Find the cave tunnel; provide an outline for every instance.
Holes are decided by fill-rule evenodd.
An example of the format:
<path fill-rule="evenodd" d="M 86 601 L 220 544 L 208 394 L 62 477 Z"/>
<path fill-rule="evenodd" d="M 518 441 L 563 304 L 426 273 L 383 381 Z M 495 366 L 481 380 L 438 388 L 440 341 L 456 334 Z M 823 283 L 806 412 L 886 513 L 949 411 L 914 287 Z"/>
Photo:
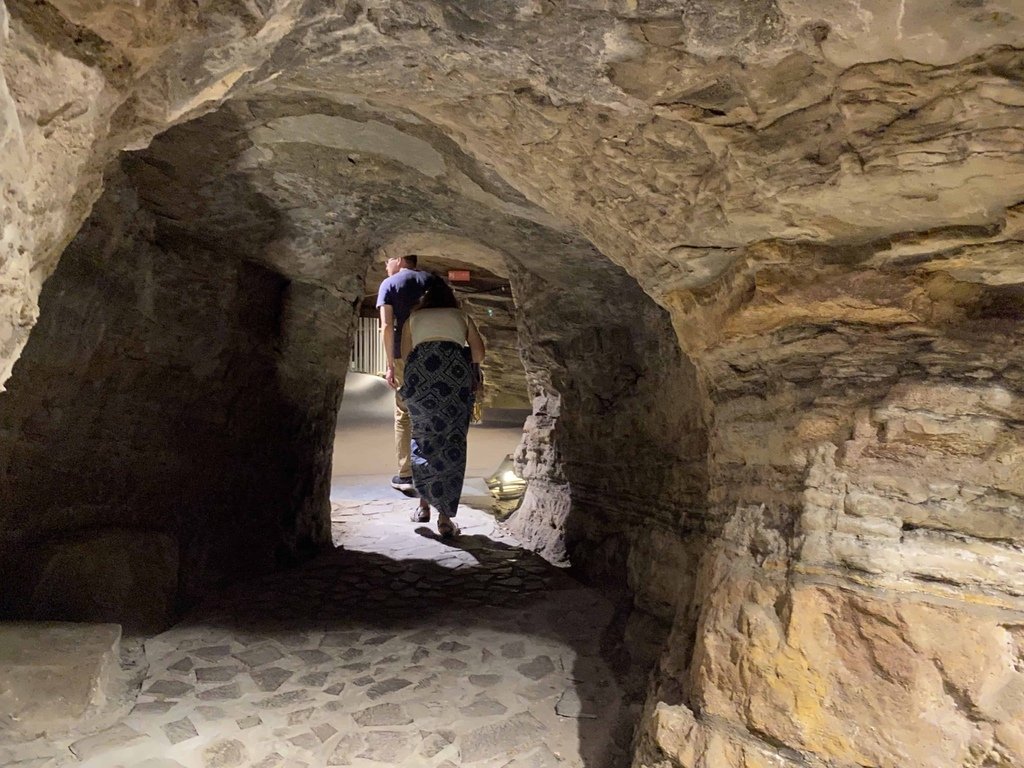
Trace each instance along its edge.
<path fill-rule="evenodd" d="M 600 3 L 380 1 L 108 4 L 62 0 L 0 0 L 0 765 L 201 768 L 312 766 L 759 768 L 1010 768 L 1024 764 L 1024 238 L 1024 15 L 1008 0 L 935 4 L 664 1 Z M 463 491 L 462 534 L 449 541 L 409 517 L 414 500 L 389 487 L 386 411 L 391 393 L 373 371 L 353 375 L 386 257 L 413 254 L 435 273 L 469 272 L 477 286 L 454 284 L 488 345 L 481 409 L 520 414 L 470 465 L 479 493 Z M 515 505 L 497 509 L 478 483 L 507 450 L 527 488 Z"/>
<path fill-rule="evenodd" d="M 107 171 L 103 195 L 61 259 L 41 296 L 41 316 L 4 393 L 4 431 L 18 438 L 6 443 L 4 616 L 35 621 L 105 622 L 123 626 L 127 643 L 149 648 L 192 626 L 199 638 L 228 626 L 244 632 L 244 644 L 222 638 L 210 647 L 232 649 L 226 660 L 188 653 L 152 661 L 140 701 L 187 683 L 159 666 L 192 665 L 197 706 L 208 691 L 246 685 L 261 694 L 282 689 L 284 660 L 268 668 L 262 659 L 294 651 L 284 638 L 303 632 L 308 644 L 360 632 L 361 602 L 387 609 L 378 632 L 403 625 L 409 635 L 451 621 L 449 602 L 512 611 L 512 605 L 536 603 L 537 626 L 512 626 L 527 636 L 570 643 L 551 663 L 552 653 L 506 660 L 528 670 L 514 673 L 535 688 L 586 666 L 582 680 L 609 686 L 600 699 L 588 699 L 579 734 L 568 734 L 590 763 L 626 760 L 646 676 L 669 629 L 675 599 L 667 586 L 648 588 L 645 574 L 658 532 L 701 529 L 705 442 L 694 368 L 680 351 L 667 313 L 588 241 L 541 210 L 530 206 L 425 127 L 414 134 L 377 122 L 379 145 L 366 139 L 369 114 L 320 101 L 235 104 L 164 133 L 144 150 L 123 154 Z M 485 363 L 485 402 L 529 408 L 527 428 L 510 444 L 528 481 L 527 496 L 492 540 L 485 532 L 497 529 L 494 517 L 469 527 L 456 546 L 474 557 L 431 562 L 450 553 L 422 551 L 421 536 L 384 478 L 395 460 L 381 460 L 377 497 L 363 489 L 361 502 L 332 494 L 332 457 L 369 450 L 336 426 L 359 317 L 386 255 L 418 253 L 422 269 L 487 275 L 508 295 L 497 317 L 482 296 L 464 294 L 464 305 L 477 317 L 490 357 Z M 512 727 L 511 738 L 536 740 L 546 755 L 566 739 L 563 717 L 548 726 L 526 710 L 474 690 L 482 704 L 444 687 L 441 702 L 472 727 L 476 711 L 498 722 L 478 726 L 458 738 L 462 754 L 475 755 L 490 730 Z M 303 593 L 312 574 L 346 593 L 311 616 L 310 605 L 268 601 L 269 594 Z M 405 754 L 408 740 L 387 747 L 372 733 L 344 740 L 330 754 Z M 547 618 L 570 594 L 598 608 L 577 609 L 577 637 Z M 187 735 L 199 720 L 171 708 L 146 726 L 162 733 L 175 721 Z M 630 435 L 642 421 L 657 418 L 659 431 L 638 445 Z M 352 550 L 347 531 L 363 540 L 388 535 L 383 546 Z M 328 657 L 317 656 L 301 678 L 319 682 Z M 223 590 L 253 590 L 225 614 Z M 645 635 L 629 652 L 622 643 L 629 629 Z M 403 664 L 424 645 L 399 644 Z M 478 623 L 494 633 L 503 620 L 483 616 Z M 238 747 L 250 758 L 270 741 Z M 591 635 L 577 658 L 571 644 Z M 246 115 L 261 114 L 259 125 L 245 125 Z M 331 146 L 312 140 L 330 130 Z M 549 585 L 560 602 L 545 603 Z"/>

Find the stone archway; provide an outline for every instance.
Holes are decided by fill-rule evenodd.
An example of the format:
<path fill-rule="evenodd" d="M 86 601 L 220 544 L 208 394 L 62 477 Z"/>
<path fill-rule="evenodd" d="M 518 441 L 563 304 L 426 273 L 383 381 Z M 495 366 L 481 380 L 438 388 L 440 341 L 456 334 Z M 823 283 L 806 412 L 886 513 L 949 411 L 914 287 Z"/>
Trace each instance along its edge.
<path fill-rule="evenodd" d="M 345 368 L 354 310 L 373 251 L 409 247 L 489 268 L 509 277 L 516 298 L 518 331 L 537 412 L 522 462 L 536 482 L 516 526 L 537 549 L 561 563 L 572 557 L 582 569 L 624 589 L 631 550 L 641 541 L 646 553 L 632 561 L 650 564 L 649 550 L 673 545 L 651 539 L 653 527 L 672 528 L 700 517 L 704 439 L 692 368 L 681 358 L 666 317 L 623 271 L 563 224 L 554 231 L 536 223 L 552 217 L 483 192 L 467 179 L 468 159 L 437 153 L 457 190 L 430 191 L 430 174 L 410 175 L 406 164 L 430 156 L 429 143 L 411 136 L 382 156 L 342 154 L 343 133 L 325 146 L 303 131 L 311 121 L 359 130 L 351 109 L 286 101 L 232 107 L 167 132 L 143 152 L 127 155 L 108 172 L 107 190 L 49 287 L 48 319 L 17 369 L 7 398 L 9 430 L 23 436 L 5 446 L 7 467 L 20 479 L 6 489 L 21 547 L 46 575 L 60 566 L 78 534 L 100 532 L 99 548 L 119 549 L 133 531 L 152 531 L 166 553 L 139 560 L 165 564 L 150 571 L 93 552 L 86 560 L 110 560 L 112 570 L 62 574 L 58 583 L 80 583 L 81 611 L 59 601 L 51 612 L 42 586 L 57 576 L 30 578 L 7 609 L 12 612 L 128 620 L 135 607 L 88 605 L 105 580 L 121 581 L 129 595 L 150 576 L 159 581 L 164 616 L 231 575 L 262 570 L 323 545 L 330 437 Z M 79 349 L 80 366 L 62 377 L 65 387 L 39 398 L 69 344 Z M 675 597 L 636 573 L 631 584 L 662 593 L 644 600 L 667 622 Z M 63 464 L 99 479 L 93 489 L 55 482 Z M 31 413 L 38 422 L 38 449 L 55 452 L 49 465 L 32 464 L 33 443 L 26 433 Z M 631 442 L 647 417 L 659 420 L 658 434 L 640 446 Z M 416 218 L 448 221 L 447 231 L 416 230 Z M 179 294 L 195 301 L 187 311 L 174 301 Z M 96 394 L 87 403 L 75 400 L 84 387 Z M 120 396 L 115 382 L 139 382 Z M 82 318 L 75 335 L 67 324 L 73 316 Z M 71 426 L 59 415 L 79 413 Z"/>
<path fill-rule="evenodd" d="M 520 460 L 531 481 L 531 494 L 512 525 L 531 546 L 557 562 L 571 565 L 619 598 L 619 632 L 632 640 L 616 653 L 635 717 L 639 711 L 643 677 L 652 666 L 681 601 L 688 604 L 702 538 L 681 541 L 680 532 L 700 533 L 706 440 L 693 367 L 678 350 L 669 319 L 621 268 L 611 263 L 577 232 L 543 227 L 544 213 L 495 215 L 500 206 L 489 197 L 472 209 L 464 196 L 451 205 L 449 189 L 423 191 L 424 181 L 388 166 L 395 156 L 352 158 L 301 136 L 278 142 L 262 166 L 248 162 L 266 148 L 244 123 L 245 112 L 232 108 L 167 132 L 143 152 L 125 156 L 108 170 L 105 194 L 46 286 L 43 317 L 8 386 L 4 464 L 19 481 L 6 487 L 5 507 L 15 524 L 5 538 L 6 615 L 121 622 L 133 630 L 152 630 L 219 585 L 294 562 L 329 545 L 326 510 L 332 438 L 354 314 L 368 263 L 382 249 L 411 246 L 507 273 L 516 299 L 516 321 L 535 411 Z M 411 211 L 407 198 L 421 203 L 417 216 L 461 226 L 468 235 L 386 234 Z M 93 481 L 89 486 L 60 483 L 65 465 Z M 325 184 L 321 169 L 332 164 L 341 183 Z M 296 105 L 264 104 L 258 108 L 294 110 Z M 384 188 L 397 202 L 381 209 Z M 68 348 L 79 364 L 64 369 Z M 320 104 L 328 118 L 337 106 Z M 332 207 L 343 194 L 348 208 Z M 43 450 L 50 461 L 32 461 Z"/>

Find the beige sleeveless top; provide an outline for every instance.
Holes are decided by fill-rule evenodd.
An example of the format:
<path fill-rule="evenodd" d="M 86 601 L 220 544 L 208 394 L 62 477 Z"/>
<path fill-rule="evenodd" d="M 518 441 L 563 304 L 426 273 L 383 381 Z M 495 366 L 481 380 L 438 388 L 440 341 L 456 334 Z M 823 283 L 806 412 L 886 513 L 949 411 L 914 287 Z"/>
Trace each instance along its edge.
<path fill-rule="evenodd" d="M 412 313 L 408 321 L 410 328 L 411 340 L 413 348 L 421 342 L 434 340 L 451 341 L 463 345 L 467 342 L 467 324 L 465 316 L 461 310 L 453 308 L 435 308 L 420 310 Z"/>

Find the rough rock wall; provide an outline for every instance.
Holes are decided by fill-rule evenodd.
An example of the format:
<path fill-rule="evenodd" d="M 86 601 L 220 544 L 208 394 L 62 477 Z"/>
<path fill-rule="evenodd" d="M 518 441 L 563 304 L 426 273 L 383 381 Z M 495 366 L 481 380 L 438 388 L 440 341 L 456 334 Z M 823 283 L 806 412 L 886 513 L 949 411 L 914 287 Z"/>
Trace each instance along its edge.
<path fill-rule="evenodd" d="M 307 333 L 318 315 L 330 310 L 340 344 L 347 345 L 351 305 L 328 305 L 321 292 L 238 255 L 191 244 L 182 247 L 163 244 L 153 215 L 142 209 L 129 179 L 116 170 L 92 216 L 68 249 L 43 293 L 43 314 L 3 396 L 0 460 L 4 480 L 0 494 L 0 577 L 5 585 L 0 607 L 5 616 L 119 621 L 133 628 L 157 628 L 211 585 L 278 566 L 330 542 L 326 513 L 334 423 L 342 382 L 330 360 L 311 359 Z M 332 335 L 322 323 L 315 329 L 322 343 Z M 340 346 L 339 360 L 347 361 L 347 346 Z"/>
<path fill-rule="evenodd" d="M 697 595 L 700 629 L 691 655 L 691 618 L 683 615 L 661 661 L 661 671 L 649 705 L 636 765 L 670 764 L 699 768 L 727 765 L 1009 766 L 1024 763 L 1024 676 L 1020 627 L 1024 625 L 1024 342 L 1022 284 L 962 271 L 963 259 L 984 260 L 968 246 L 937 254 L 918 251 L 895 264 L 888 247 L 861 249 L 852 258 L 877 265 L 869 269 L 841 264 L 852 254 L 767 245 L 750 253 L 725 286 L 694 301 L 679 328 L 691 323 L 714 409 L 709 511 L 721 533 L 704 558 Z M 1020 242 L 982 247 L 994 261 L 1020 254 Z"/>
<path fill-rule="evenodd" d="M 43 39 L 61 39 L 71 26 L 50 6 L 45 4 L 12 6 L 13 16 L 0 2 L 0 148 L 4 182 L 0 202 L 5 223 L 0 241 L 3 268 L 0 274 L 0 318 L 0 382 L 5 381 L 38 316 L 37 299 L 43 283 L 63 249 L 83 221 L 98 192 L 103 163 L 94 161 L 93 146 L 106 132 L 115 105 L 108 91 L 107 77 L 117 66 L 112 60 L 110 69 L 98 64 L 94 46 L 99 44 L 94 36 L 86 35 L 80 52 L 64 40 L 48 46 Z"/>
<path fill-rule="evenodd" d="M 0 236 L 0 387 L 7 378 L 38 316 L 38 296 L 43 284 L 101 192 L 104 169 L 120 149 L 141 147 L 169 126 L 192 118 L 216 105 L 234 85 L 263 63 L 279 40 L 295 27 L 302 3 L 285 0 L 258 5 L 217 1 L 201 7 L 162 0 L 142 7 L 71 1 L 50 3 L 16 0 L 0 6 L 0 167 L 4 173 L 0 204 L 5 224 Z"/>
<path fill-rule="evenodd" d="M 597 256 L 588 261 L 579 257 L 550 269 L 514 267 L 512 273 L 525 366 L 534 404 L 516 460 L 529 485 L 524 501 L 509 523 L 523 541 L 553 561 L 569 563 L 587 579 L 625 596 L 623 658 L 631 663 L 630 673 L 646 675 L 677 612 L 687 614 L 701 551 L 706 546 L 707 442 L 704 401 L 693 365 L 679 350 L 666 312 L 651 301 L 626 274 Z"/>
<path fill-rule="evenodd" d="M 472 315 L 485 341 L 487 351 L 483 368 L 485 380 L 484 395 L 481 401 L 483 407 L 499 409 L 530 409 L 530 403 L 525 374 L 522 363 L 521 348 L 516 319 L 516 309 L 510 293 L 492 295 L 480 294 L 466 298 L 463 303 L 464 308 Z"/>

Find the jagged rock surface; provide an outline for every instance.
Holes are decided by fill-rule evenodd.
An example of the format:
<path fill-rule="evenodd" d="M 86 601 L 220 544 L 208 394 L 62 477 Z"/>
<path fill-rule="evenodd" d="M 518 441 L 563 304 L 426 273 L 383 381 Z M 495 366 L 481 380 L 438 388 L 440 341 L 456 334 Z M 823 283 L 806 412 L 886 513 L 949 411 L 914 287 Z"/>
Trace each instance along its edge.
<path fill-rule="evenodd" d="M 277 422 L 241 421 L 232 446 L 256 439 L 292 458 L 301 482 L 271 481 L 272 498 L 287 511 L 260 532 L 265 562 L 324 540 L 324 457 L 353 315 L 369 263 L 383 250 L 426 245 L 510 278 L 534 415 L 518 457 L 532 484 L 513 525 L 536 549 L 632 592 L 635 609 L 623 628 L 640 667 L 661 652 L 637 740 L 637 766 L 869 765 L 1012 766 L 1024 762 L 1022 679 L 1024 464 L 1024 208 L 1024 10 L 1013 0 L 932 3 L 678 0 L 302 3 L 112 6 L 96 2 L 0 4 L 0 158 L 4 227 L 0 237 L 0 379 L 11 377 L 1 398 L 4 482 L 1 555 L 30 543 L 35 556 L 10 594 L 27 601 L 75 553 L 122 552 L 122 584 L 146 583 L 168 606 L 215 577 L 182 542 L 193 508 L 182 499 L 152 501 L 177 476 L 194 496 L 225 499 L 214 520 L 231 521 L 238 468 L 225 445 L 197 475 L 172 451 L 169 482 L 156 458 L 114 438 L 127 427 L 165 434 L 191 394 L 201 439 L 253 380 L 276 383 L 275 398 L 255 404 Z M 231 544 L 233 523 L 198 534 Z M 77 575 L 85 586 L 111 577 L 100 569 Z M 245 465 L 265 480 L 268 455 Z M 145 559 L 161 567 L 137 574 L 131 563 Z"/>
<path fill-rule="evenodd" d="M 1024 462 L 1021 336 L 1022 295 L 990 274 L 961 272 L 955 264 L 971 246 L 928 256 L 899 257 L 889 243 L 851 252 L 776 246 L 752 249 L 722 285 L 691 304 L 693 350 L 700 350 L 715 416 L 710 464 L 709 515 L 721 533 L 703 559 L 696 592 L 702 603 L 695 639 L 691 619 L 681 613 L 661 661 L 663 694 L 652 696 L 645 760 L 665 752 L 683 765 L 758 764 L 799 765 L 812 758 L 843 764 L 1013 765 L 1021 760 L 1019 623 L 1023 577 L 1020 555 Z M 660 704 L 683 690 L 685 706 Z"/>

